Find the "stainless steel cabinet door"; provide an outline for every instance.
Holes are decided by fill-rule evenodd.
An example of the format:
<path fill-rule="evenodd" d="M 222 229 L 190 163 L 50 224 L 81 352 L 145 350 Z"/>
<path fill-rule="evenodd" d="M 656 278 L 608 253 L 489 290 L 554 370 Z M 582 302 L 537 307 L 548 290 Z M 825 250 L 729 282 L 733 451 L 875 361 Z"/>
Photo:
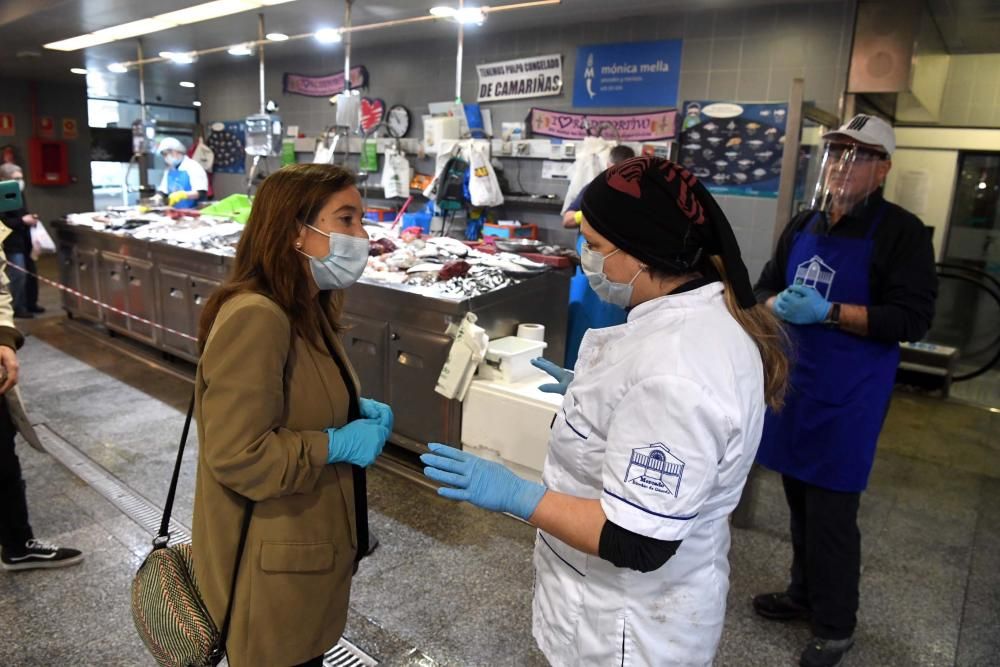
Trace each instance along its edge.
<path fill-rule="evenodd" d="M 80 292 L 96 301 L 101 301 L 101 292 L 99 286 L 100 273 L 98 265 L 98 251 L 94 249 L 79 248 L 75 248 L 75 267 L 77 284 Z M 79 312 L 86 317 L 99 322 L 101 318 L 101 308 L 95 303 L 79 298 Z"/>
<path fill-rule="evenodd" d="M 389 354 L 389 402 L 395 413 L 395 432 L 422 443 L 434 441 L 460 447 L 460 403 L 446 399 L 433 391 L 451 346 L 452 338 L 393 324 L 390 331 Z"/>
<path fill-rule="evenodd" d="M 125 262 L 127 272 L 128 312 L 141 318 L 152 321 L 157 321 L 155 281 L 152 262 L 128 257 Z M 155 343 L 159 332 L 151 325 L 133 318 L 129 318 L 129 331 L 136 337 L 151 343 Z"/>
<path fill-rule="evenodd" d="M 194 336 L 194 327 L 192 319 L 191 282 L 188 273 L 160 266 L 157 272 L 157 291 L 162 323 L 166 327 Z M 177 334 L 164 330 L 160 332 L 162 346 L 170 351 L 185 354 L 196 354 L 196 347 L 193 342 Z"/>
<path fill-rule="evenodd" d="M 362 395 L 385 403 L 386 391 L 388 323 L 358 316 L 346 314 L 340 319 L 344 329 L 341 334 L 342 341 L 352 365 L 360 380 Z"/>
<path fill-rule="evenodd" d="M 79 290 L 79 285 L 77 277 L 77 260 L 74 246 L 69 244 L 60 244 L 58 250 L 60 282 L 64 285 L 75 290 Z M 72 314 L 78 313 L 80 300 L 76 295 L 63 291 L 62 296 L 63 307 Z"/>
<path fill-rule="evenodd" d="M 191 335 L 197 336 L 203 310 L 209 298 L 214 291 L 220 287 L 221 283 L 217 281 L 196 276 L 191 276 L 191 292 L 193 333 Z M 195 344 L 195 354 L 197 354 L 197 344 Z"/>
<path fill-rule="evenodd" d="M 101 252 L 98 258 L 100 292 L 104 303 L 121 311 L 128 312 L 128 279 L 125 267 L 125 257 L 113 253 Z M 103 314 L 103 320 L 108 327 L 124 331 L 128 330 L 127 325 L 128 321 L 125 316 L 105 308 Z"/>

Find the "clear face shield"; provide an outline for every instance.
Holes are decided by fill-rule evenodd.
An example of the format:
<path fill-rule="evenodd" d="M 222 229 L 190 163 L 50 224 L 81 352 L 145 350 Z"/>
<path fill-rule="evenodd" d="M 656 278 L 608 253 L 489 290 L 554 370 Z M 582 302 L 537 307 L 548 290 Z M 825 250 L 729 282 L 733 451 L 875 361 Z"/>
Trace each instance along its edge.
<path fill-rule="evenodd" d="M 890 157 L 878 147 L 870 146 L 833 139 L 825 145 L 816 185 L 810 206 L 811 210 L 823 212 L 835 218 L 848 213 L 857 206 L 865 204 L 867 200 L 882 184 L 883 178 L 881 165 Z"/>

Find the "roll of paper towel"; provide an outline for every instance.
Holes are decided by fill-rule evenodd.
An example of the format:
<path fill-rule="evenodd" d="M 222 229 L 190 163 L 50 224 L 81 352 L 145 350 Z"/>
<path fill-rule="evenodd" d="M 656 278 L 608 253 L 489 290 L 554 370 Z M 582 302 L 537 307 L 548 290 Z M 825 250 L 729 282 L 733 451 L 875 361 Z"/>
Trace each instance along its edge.
<path fill-rule="evenodd" d="M 518 325 L 516 336 L 523 339 L 545 342 L 545 329 L 544 325 L 533 323 L 524 323 Z"/>

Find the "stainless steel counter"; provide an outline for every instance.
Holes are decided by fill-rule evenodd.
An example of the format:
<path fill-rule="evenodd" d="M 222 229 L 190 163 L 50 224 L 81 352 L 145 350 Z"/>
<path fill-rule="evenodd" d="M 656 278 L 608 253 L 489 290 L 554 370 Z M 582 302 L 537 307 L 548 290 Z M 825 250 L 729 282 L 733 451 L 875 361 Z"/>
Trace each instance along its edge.
<path fill-rule="evenodd" d="M 428 441 L 460 444 L 461 406 L 457 401 L 446 400 L 433 390 L 453 340 L 445 334 L 448 326 L 473 311 L 491 338 L 513 335 L 519 322 L 536 322 L 546 326 L 546 357 L 560 364 L 564 362 L 570 273 L 552 271 L 474 298 L 458 301 L 421 296 L 392 286 L 363 282 L 348 290 L 343 321 L 345 347 L 361 379 L 364 395 L 392 404 L 396 417 L 394 442 L 420 452 Z M 102 232 L 60 221 L 55 224 L 63 283 L 96 300 L 194 337 L 202 310 L 211 292 L 226 278 L 232 260 L 228 257 Z M 182 336 L 150 326 L 64 292 L 63 306 L 70 316 L 104 324 L 109 329 L 191 362 L 197 362 L 197 343 Z"/>

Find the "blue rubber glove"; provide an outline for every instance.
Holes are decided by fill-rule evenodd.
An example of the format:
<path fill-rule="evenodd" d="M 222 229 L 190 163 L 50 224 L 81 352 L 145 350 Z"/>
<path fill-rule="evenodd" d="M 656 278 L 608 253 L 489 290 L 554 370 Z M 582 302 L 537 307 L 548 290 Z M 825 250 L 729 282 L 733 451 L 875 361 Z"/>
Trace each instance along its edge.
<path fill-rule="evenodd" d="M 553 383 L 540 385 L 538 389 L 543 392 L 565 395 L 568 386 L 574 378 L 574 373 L 557 365 L 550 361 L 543 358 L 536 358 L 531 360 L 531 364 L 537 368 L 551 375 L 557 382 Z"/>
<path fill-rule="evenodd" d="M 833 305 L 821 295 L 814 287 L 795 284 L 790 286 L 778 295 L 774 304 L 774 312 L 782 319 L 793 324 L 806 325 L 825 321 Z"/>
<path fill-rule="evenodd" d="M 328 463 L 346 462 L 363 467 L 367 467 L 372 464 L 381 453 L 390 432 L 382 423 L 374 419 L 362 419 L 353 421 L 341 428 L 333 428 L 327 429 L 328 437 Z"/>
<path fill-rule="evenodd" d="M 360 415 L 365 419 L 377 420 L 381 425 L 387 429 L 390 434 L 393 432 L 394 422 L 394 415 L 390 406 L 372 399 L 361 398 L 359 402 Z"/>
<path fill-rule="evenodd" d="M 528 521 L 547 490 L 540 484 L 524 480 L 499 463 L 489 461 L 451 447 L 436 443 L 429 443 L 430 454 L 424 454 L 420 457 L 425 466 L 424 475 L 433 480 L 450 486 L 438 489 L 438 494 L 449 499 L 469 502 L 479 507 L 492 511 L 507 512 Z"/>

